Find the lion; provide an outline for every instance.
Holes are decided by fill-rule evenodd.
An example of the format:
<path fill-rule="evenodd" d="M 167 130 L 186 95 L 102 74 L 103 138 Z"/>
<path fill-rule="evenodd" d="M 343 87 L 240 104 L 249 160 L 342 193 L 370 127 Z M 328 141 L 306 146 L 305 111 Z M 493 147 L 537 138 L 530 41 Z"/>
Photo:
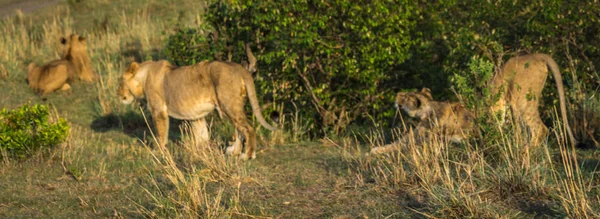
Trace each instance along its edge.
<path fill-rule="evenodd" d="M 61 38 L 61 44 L 65 45 L 61 59 L 71 61 L 76 69 L 76 73 L 78 78 L 83 81 L 88 82 L 92 82 L 96 80 L 98 76 L 92 69 L 91 61 L 87 51 L 86 38 L 76 34 L 72 34 L 67 38 Z"/>
<path fill-rule="evenodd" d="M 491 112 L 495 115 L 501 114 L 502 123 L 504 123 L 505 113 L 509 108 L 512 113 L 512 116 L 520 123 L 524 124 L 530 133 L 532 138 L 530 144 L 535 146 L 540 145 L 548 133 L 548 129 L 541 119 L 538 109 L 542 93 L 549 70 L 553 73 L 559 97 L 559 101 L 562 121 L 565 126 L 571 142 L 574 146 L 578 144 L 568 123 L 567 117 L 565 97 L 562 79 L 558 65 L 552 57 L 546 54 L 530 54 L 511 58 L 502 66 L 500 72 L 492 79 L 491 84 L 493 97 L 499 95 L 499 99 L 495 102 L 491 108 Z"/>
<path fill-rule="evenodd" d="M 30 63 L 28 66 L 27 81 L 29 85 L 37 94 L 44 95 L 59 90 L 67 91 L 71 88 L 70 84 L 73 79 L 75 75 L 75 68 L 72 63 L 67 60 L 55 60 L 43 66 L 38 66 L 34 63 Z"/>
<path fill-rule="evenodd" d="M 71 88 L 70 83 L 74 81 L 75 78 L 85 81 L 90 82 L 94 81 L 97 76 L 91 69 L 91 63 L 88 55 L 87 54 L 87 47 L 85 43 L 85 38 L 77 35 L 78 34 L 72 34 L 67 38 L 61 37 L 61 43 L 64 47 L 61 59 L 52 61 L 42 66 L 38 66 L 34 63 L 30 63 L 27 68 L 27 82 L 32 89 L 38 94 L 43 95 L 59 90 L 68 90 Z"/>
<path fill-rule="evenodd" d="M 424 88 L 420 91 L 412 92 L 399 92 L 396 97 L 395 102 L 396 109 L 401 109 L 406 112 L 409 116 L 420 120 L 414 132 L 416 139 L 424 140 L 432 135 L 436 135 L 455 143 L 458 143 L 470 137 L 474 130 L 474 118 L 472 113 L 465 107 L 457 102 L 448 102 L 434 101 L 429 88 Z M 399 141 L 386 145 L 372 148 L 368 154 L 379 154 L 392 152 L 398 150 L 400 144 L 408 142 L 410 136 L 406 136 Z"/>
<path fill-rule="evenodd" d="M 168 140 L 169 117 L 190 121 L 193 132 L 193 136 L 196 142 L 205 142 L 209 140 L 207 125 L 204 117 L 216 109 L 230 119 L 236 128 L 235 143 L 231 146 L 227 147 L 226 151 L 228 155 L 239 155 L 243 159 L 256 159 L 255 147 L 256 143 L 256 135 L 254 129 L 249 123 L 246 117 L 244 108 L 246 99 L 248 97 L 254 114 L 261 125 L 270 130 L 277 130 L 277 128 L 267 123 L 262 115 L 257 98 L 253 79 L 249 71 L 239 64 L 230 62 L 214 61 L 203 61 L 195 65 L 179 67 L 174 67 L 166 60 L 159 61 L 147 61 L 140 64 L 133 61 L 121 78 L 118 94 L 124 104 L 129 104 L 137 99 L 146 98 L 154 123 L 158 138 L 159 146 L 164 147 Z M 242 138 L 245 139 L 245 152 L 241 154 L 242 148 Z"/>

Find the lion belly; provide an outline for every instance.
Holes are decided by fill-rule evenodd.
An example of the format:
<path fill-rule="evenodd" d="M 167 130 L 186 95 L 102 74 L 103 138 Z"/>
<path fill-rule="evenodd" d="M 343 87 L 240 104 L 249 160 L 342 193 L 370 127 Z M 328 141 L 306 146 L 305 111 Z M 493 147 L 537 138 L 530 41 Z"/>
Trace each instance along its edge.
<path fill-rule="evenodd" d="M 188 120 L 192 120 L 199 119 L 204 117 L 216 109 L 216 105 L 210 101 L 203 101 L 197 100 L 195 101 L 187 102 L 175 101 L 171 101 L 171 103 L 167 103 L 167 110 L 169 115 L 177 119 Z"/>
<path fill-rule="evenodd" d="M 198 119 L 204 117 L 211 112 L 215 110 L 216 104 L 215 102 L 216 98 L 214 88 L 207 78 L 193 71 L 185 71 L 186 67 L 181 68 L 170 72 L 165 78 L 163 86 L 164 92 L 164 97 L 169 115 L 177 119 L 192 120 Z"/>

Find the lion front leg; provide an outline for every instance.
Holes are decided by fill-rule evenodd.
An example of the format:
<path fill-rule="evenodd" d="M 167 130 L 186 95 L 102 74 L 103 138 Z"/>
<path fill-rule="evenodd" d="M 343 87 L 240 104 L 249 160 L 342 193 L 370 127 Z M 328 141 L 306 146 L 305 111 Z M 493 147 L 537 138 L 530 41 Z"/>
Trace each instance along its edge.
<path fill-rule="evenodd" d="M 155 125 L 156 132 L 158 137 L 158 143 L 160 147 L 162 147 L 166 146 L 168 139 L 169 122 L 169 118 L 167 113 L 166 110 L 154 111 L 153 109 L 152 113 L 152 117 Z"/>
<path fill-rule="evenodd" d="M 399 145 L 397 142 L 393 142 L 393 143 L 382 146 L 376 147 L 371 148 L 370 152 L 366 154 L 367 156 L 371 155 L 375 155 L 389 153 L 394 152 L 399 150 Z"/>
<path fill-rule="evenodd" d="M 367 156 L 371 155 L 375 155 L 389 153 L 398 151 L 404 146 L 418 142 L 418 140 L 422 138 L 422 135 L 428 133 L 427 128 L 420 124 L 421 125 L 417 126 L 415 131 L 412 130 L 414 129 L 409 130 L 405 135 L 398 140 L 389 144 L 383 145 L 385 146 L 373 147 L 370 151 L 370 152 L 366 154 Z"/>
<path fill-rule="evenodd" d="M 65 83 L 65 85 L 64 83 L 60 89 L 62 91 L 66 91 L 71 89 L 71 86 L 67 83 Z"/>

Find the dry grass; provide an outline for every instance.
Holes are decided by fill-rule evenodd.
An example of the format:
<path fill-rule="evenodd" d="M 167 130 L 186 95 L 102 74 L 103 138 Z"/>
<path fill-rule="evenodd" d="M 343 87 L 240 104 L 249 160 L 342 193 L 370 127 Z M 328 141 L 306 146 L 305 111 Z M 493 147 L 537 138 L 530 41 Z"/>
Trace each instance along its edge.
<path fill-rule="evenodd" d="M 436 137 L 420 143 L 415 143 L 412 131 L 405 126 L 397 131 L 398 138 L 409 138 L 408 143 L 402 146 L 398 152 L 377 157 L 356 155 L 359 148 L 344 147 L 348 162 L 357 163 L 356 176 L 359 181 L 371 178 L 380 186 L 395 194 L 400 194 L 408 204 L 407 208 L 425 217 L 478 218 L 507 218 L 537 216 L 553 217 L 564 216 L 572 218 L 592 218 L 600 216 L 600 206 L 595 202 L 598 198 L 598 194 L 592 192 L 595 182 L 595 172 L 590 176 L 585 174 L 579 167 L 577 152 L 565 137 L 566 133 L 561 125 L 556 123 L 549 139 L 557 139 L 557 142 L 548 142 L 537 148 L 526 147 L 529 137 L 524 135 L 519 129 L 519 124 L 513 124 L 497 129 L 497 137 L 488 135 L 487 145 L 478 145 L 475 141 L 457 145 Z M 384 145 L 382 135 L 372 133 L 364 137 L 372 147 Z"/>
<path fill-rule="evenodd" d="M 444 217 L 463 218 L 564 217 L 579 218 L 600 216 L 597 167 L 583 169 L 585 162 L 600 163 L 593 152 L 580 151 L 568 146 L 561 124 L 555 124 L 548 142 L 537 148 L 523 148 L 527 140 L 514 124 L 506 128 L 494 130 L 499 134 L 479 145 L 475 141 L 457 145 L 435 138 L 420 144 L 411 141 L 396 153 L 375 157 L 364 157 L 363 150 L 387 143 L 383 130 L 324 138 L 318 143 L 307 143 L 310 126 L 300 116 L 302 109 L 283 109 L 283 103 L 272 103 L 281 116 L 282 131 L 269 132 L 257 126 L 259 160 L 244 162 L 224 155 L 224 149 L 233 134 L 233 128 L 229 122 L 213 116 L 208 119 L 211 126 L 211 145 L 200 145 L 189 138 L 189 129 L 182 127 L 167 148 L 147 146 L 153 142 L 152 130 L 139 108 L 122 106 L 116 95 L 119 77 L 130 62 L 164 58 L 160 50 L 178 20 L 189 26 L 199 23 L 201 10 L 187 10 L 186 18 L 170 9 L 161 12 L 161 1 L 145 1 L 141 4 L 125 2 L 123 7 L 110 7 L 110 1 L 95 0 L 80 6 L 57 5 L 52 14 L 39 19 L 21 14 L 14 18 L 0 21 L 0 52 L 0 77 L 4 78 L 2 90 L 11 97 L 0 101 L 3 106 L 12 107 L 30 100 L 41 102 L 23 84 L 25 66 L 31 61 L 41 63 L 59 58 L 58 49 L 59 37 L 75 32 L 87 37 L 88 49 L 96 72 L 100 73 L 100 82 L 93 84 L 76 84 L 73 93 L 49 96 L 49 104 L 54 104 L 61 117 L 68 119 L 72 125 L 70 140 L 48 156 L 43 154 L 23 163 L 4 161 L 0 169 L 0 199 L 0 217 L 173 217 L 182 218 L 262 217 L 266 216 L 315 218 L 320 217 Z M 596 126 L 598 100 L 587 101 L 576 120 L 578 133 Z M 397 138 L 408 135 L 410 125 L 405 124 L 396 133 Z"/>

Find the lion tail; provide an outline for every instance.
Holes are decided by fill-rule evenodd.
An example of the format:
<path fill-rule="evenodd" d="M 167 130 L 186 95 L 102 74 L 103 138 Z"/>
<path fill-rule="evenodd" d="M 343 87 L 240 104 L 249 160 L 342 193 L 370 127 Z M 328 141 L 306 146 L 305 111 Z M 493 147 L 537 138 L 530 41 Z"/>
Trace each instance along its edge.
<path fill-rule="evenodd" d="M 548 67 L 552 72 L 556 83 L 556 87 L 559 95 L 559 99 L 561 112 L 561 116 L 563 121 L 563 123 L 567 130 L 570 140 L 573 145 L 577 145 L 577 140 L 576 140 L 568 122 L 566 108 L 566 104 L 564 88 L 562 77 L 558 66 L 554 59 L 548 55 L 544 55 L 544 59 Z"/>
<path fill-rule="evenodd" d="M 258 100 L 256 94 L 255 86 L 254 81 L 252 77 L 249 72 L 245 72 L 241 75 L 243 75 L 243 81 L 245 85 L 246 91 L 254 114 L 260 124 L 264 127 L 272 131 L 279 130 L 276 127 L 266 122 L 266 121 L 262 114 Z"/>

